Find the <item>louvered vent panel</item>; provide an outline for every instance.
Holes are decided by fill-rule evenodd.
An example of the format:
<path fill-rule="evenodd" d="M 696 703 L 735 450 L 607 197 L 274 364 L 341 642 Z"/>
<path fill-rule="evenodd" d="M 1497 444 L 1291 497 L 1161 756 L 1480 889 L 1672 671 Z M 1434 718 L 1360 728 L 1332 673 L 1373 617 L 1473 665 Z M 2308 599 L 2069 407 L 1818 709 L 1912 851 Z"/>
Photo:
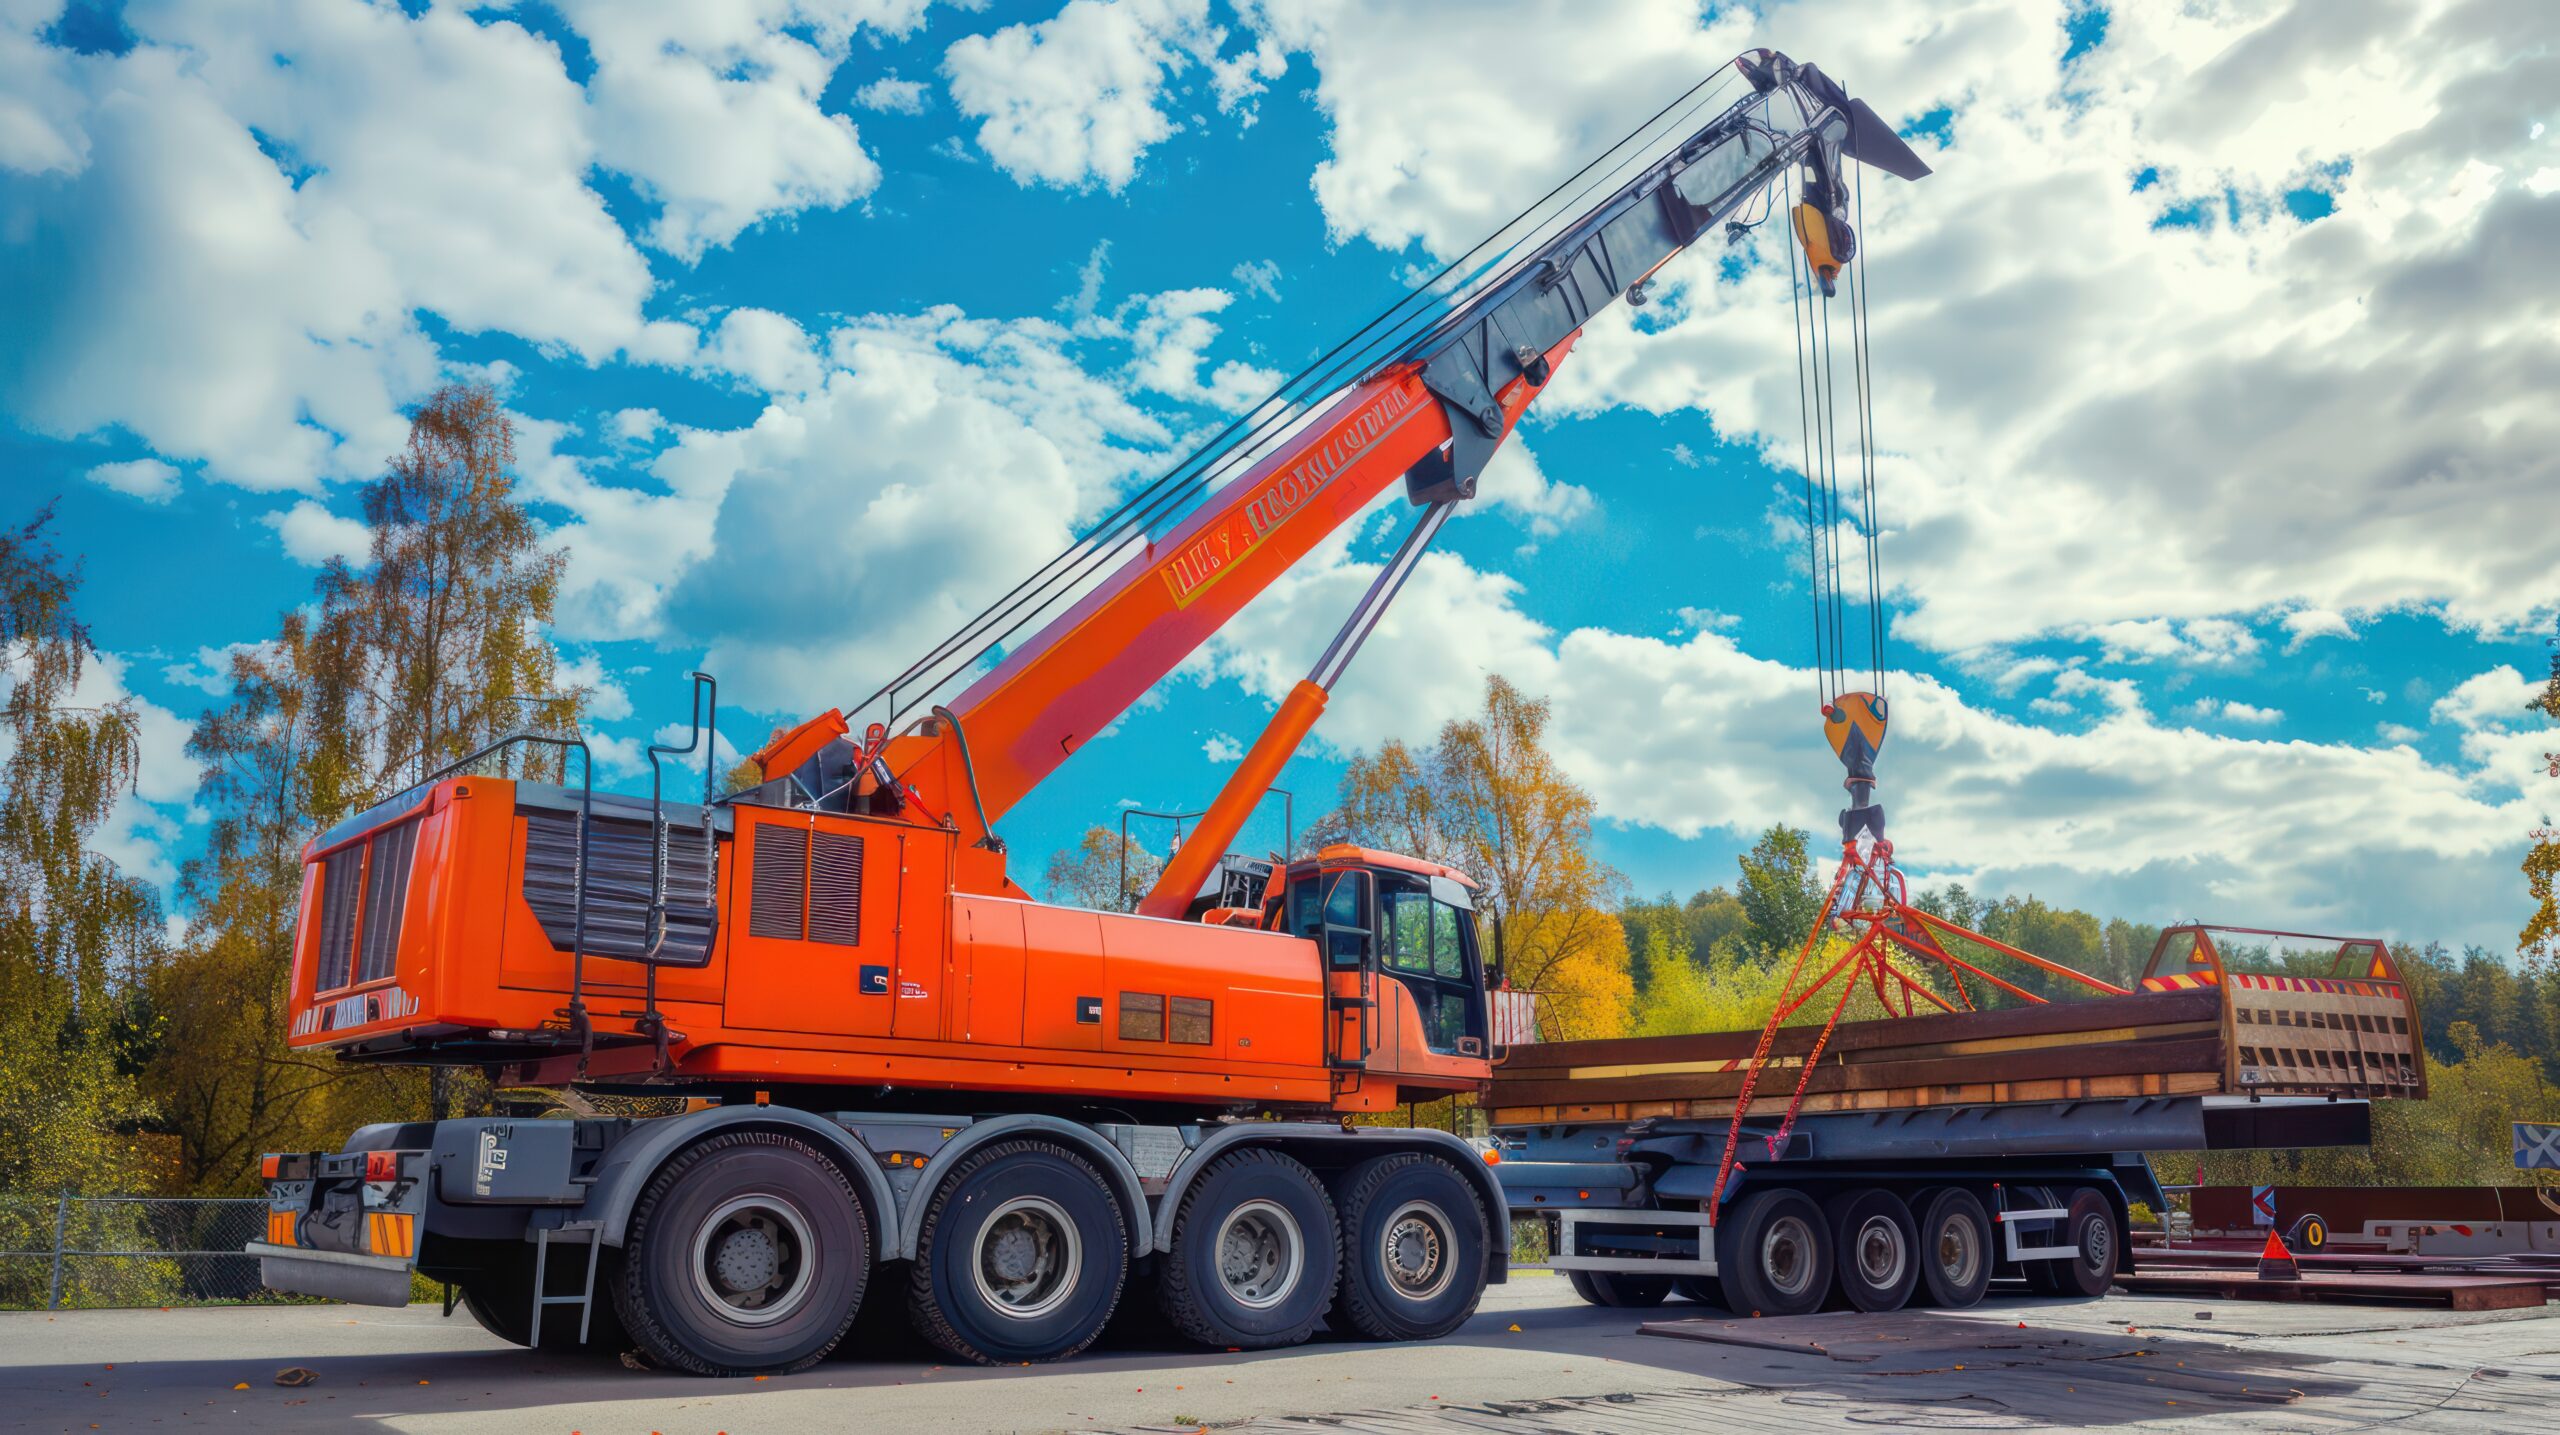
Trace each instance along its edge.
<path fill-rule="evenodd" d="M 357 981 L 368 982 L 392 976 L 404 917 L 410 872 L 418 824 L 410 820 L 384 830 L 370 841 L 371 861 L 365 884 L 360 941 L 362 949 Z"/>
<path fill-rule="evenodd" d="M 855 835 L 821 831 L 815 834 L 809 903 L 809 935 L 812 940 L 844 945 L 858 945 L 860 938 L 861 887 L 863 866 L 863 839 Z"/>
<path fill-rule="evenodd" d="M 809 834 L 804 830 L 775 824 L 755 827 L 749 932 L 754 937 L 798 940 L 804 938 Z"/>
<path fill-rule="evenodd" d="M 324 992 L 347 986 L 350 978 L 357 902 L 363 852 L 362 846 L 350 846 L 324 860 L 321 884 L 321 914 L 315 990 Z"/>
<path fill-rule="evenodd" d="M 591 824 L 586 868 L 585 948 L 589 955 L 629 960 L 648 951 L 651 866 L 655 859 L 653 828 L 647 820 L 599 816 Z M 696 967 L 707 962 L 713 935 L 714 846 L 696 819 L 677 813 L 666 824 L 665 924 L 658 964 Z M 577 812 L 519 806 L 518 813 L 528 824 L 522 890 L 554 948 L 567 952 L 576 930 L 579 863 Z"/>

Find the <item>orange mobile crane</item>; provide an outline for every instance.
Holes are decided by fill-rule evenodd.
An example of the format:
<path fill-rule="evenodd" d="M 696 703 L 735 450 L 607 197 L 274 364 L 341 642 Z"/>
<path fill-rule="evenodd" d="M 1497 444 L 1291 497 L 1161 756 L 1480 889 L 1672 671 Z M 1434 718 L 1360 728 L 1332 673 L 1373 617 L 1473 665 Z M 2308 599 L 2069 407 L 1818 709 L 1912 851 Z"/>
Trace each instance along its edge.
<path fill-rule="evenodd" d="M 694 804 L 489 776 L 468 760 L 311 843 L 290 994 L 292 1044 L 354 1061 L 479 1066 L 503 1084 L 598 1086 L 717 1098 L 672 1119 L 465 1119 L 366 1127 L 341 1152 L 270 1154 L 265 1281 L 283 1290 L 404 1303 L 412 1271 L 443 1281 L 490 1330 L 527 1345 L 599 1340 L 617 1326 L 662 1364 L 706 1373 L 796 1369 L 826 1354 L 892 1261 L 919 1329 L 956 1356 L 998 1363 L 1060 1357 L 1094 1340 L 1137 1268 L 1177 1327 L 1210 1346 L 1262 1348 L 1301 1341 L 1327 1316 L 1369 1338 L 1428 1338 L 1452 1330 L 1507 1268 L 1507 1201 L 1481 1153 L 1448 1133 L 1352 1125 L 1350 1116 L 1485 1085 L 1495 1053 L 1468 879 L 1433 862 L 1343 846 L 1260 873 L 1224 863 L 1227 847 L 1430 542 L 1600 308 L 1644 293 L 1660 266 L 1716 228 L 1747 229 L 1789 193 L 1793 236 L 1825 284 L 1854 250 L 1844 166 L 1928 173 L 1888 125 L 1816 68 L 1757 50 L 1696 90 L 1159 481 L 872 698 L 790 729 L 755 756 L 759 785 Z M 1134 914 L 1037 902 L 1012 878 L 997 825 L 1017 803 L 1282 573 L 1399 480 L 1421 516 L 1308 678 L 1294 689 Z M 697 674 L 694 738 L 661 757 L 701 751 L 717 692 Z M 584 754 L 578 739 L 514 734 L 475 759 L 541 743 Z M 936 693 L 1002 652 L 947 705 Z"/>

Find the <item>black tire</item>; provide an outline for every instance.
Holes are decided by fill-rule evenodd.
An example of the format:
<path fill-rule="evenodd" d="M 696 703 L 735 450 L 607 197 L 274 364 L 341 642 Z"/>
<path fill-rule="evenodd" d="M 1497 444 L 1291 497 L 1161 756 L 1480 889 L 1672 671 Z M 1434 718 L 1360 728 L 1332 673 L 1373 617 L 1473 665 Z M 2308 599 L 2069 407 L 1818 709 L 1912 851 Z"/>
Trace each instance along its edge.
<path fill-rule="evenodd" d="M 1222 1156 L 1188 1189 L 1174 1217 L 1169 1252 L 1159 1267 L 1156 1298 L 1165 1316 L 1185 1338 L 1210 1348 L 1268 1349 L 1298 1344 L 1314 1333 L 1333 1304 L 1341 1257 L 1333 1203 L 1316 1175 L 1297 1160 L 1277 1151 L 1252 1147 Z"/>
<path fill-rule="evenodd" d="M 1575 1270 L 1565 1272 L 1576 1294 L 1589 1304 L 1606 1308 L 1647 1308 L 1662 1305 L 1672 1292 L 1675 1282 L 1669 1276 Z"/>
<path fill-rule="evenodd" d="M 1862 1312 L 1885 1313 L 1900 1309 L 1908 1302 L 1918 1279 L 1919 1253 L 1917 1228 L 1905 1202 L 1897 1195 L 1879 1187 L 1842 1193 L 1825 1202 L 1824 1211 L 1830 1222 L 1838 1293 L 1851 1307 Z"/>
<path fill-rule="evenodd" d="M 520 1241 L 470 1241 L 468 1251 L 445 1253 L 470 1263 L 450 1270 L 429 1270 L 430 1277 L 449 1281 L 457 1291 L 457 1305 L 485 1331 L 514 1345 L 532 1347 L 533 1243 Z M 610 1291 L 620 1253 L 609 1250 L 601 1252 L 586 1342 L 579 1341 L 580 1317 L 576 1306 L 550 1306 L 544 1313 L 539 1348 L 551 1353 L 618 1353 L 630 1344 L 616 1313 Z M 587 1246 L 562 1244 L 552 1247 L 549 1292 L 555 1295 L 574 1295 L 584 1286 Z"/>
<path fill-rule="evenodd" d="M 1352 1332 L 1373 1340 L 1430 1340 L 1452 1333 L 1474 1313 L 1487 1281 L 1490 1239 L 1487 1214 L 1466 1175 L 1445 1160 L 1413 1151 L 1371 1158 L 1343 1174 L 1335 1188 L 1344 1246 L 1339 1307 Z"/>
<path fill-rule="evenodd" d="M 2057 1260 L 2050 1259 L 2016 1262 L 2016 1269 L 2031 1294 L 2048 1297 L 2058 1297 L 2064 1293 Z M 2054 1192 L 2046 1188 L 2028 1187 L 2014 1191 L 2017 1209 L 2049 1209 L 2062 1205 Z M 2068 1226 L 2067 1218 L 2055 1231 L 2021 1239 L 2033 1244 L 2055 1244 L 2063 1239 L 2060 1231 Z"/>
<path fill-rule="evenodd" d="M 633 1208 L 614 1303 L 633 1341 L 660 1366 L 707 1376 L 797 1371 L 819 1362 L 839 1342 L 860 1305 L 872 1268 L 873 1248 L 869 1215 L 844 1173 L 818 1149 L 796 1136 L 770 1130 L 719 1133 L 677 1154 L 652 1177 Z"/>
<path fill-rule="evenodd" d="M 1719 1278 L 1730 1308 L 1735 1314 L 1772 1317 L 1805 1314 L 1818 1309 L 1831 1291 L 1833 1259 L 1830 1227 L 1819 1207 L 1800 1191 L 1777 1189 L 1751 1193 L 1719 1223 L 1717 1235 Z"/>
<path fill-rule="evenodd" d="M 1056 1145 L 1023 1140 L 997 1142 L 968 1154 L 940 1186 L 927 1207 L 910 1278 L 909 1307 L 919 1333 L 952 1356 L 984 1365 L 1060 1360 L 1084 1349 L 1101 1333 L 1117 1306 L 1129 1275 L 1129 1241 L 1123 1211 L 1103 1178 L 1086 1159 Z"/>
<path fill-rule="evenodd" d="M 1979 1198 L 1958 1186 L 1935 1190 L 1924 1203 L 1917 1225 L 1919 1286 L 1914 1297 L 1924 1304 L 1951 1309 L 1965 1309 L 1977 1304 L 1987 1291 L 1995 1259 L 1991 1223 Z"/>
<path fill-rule="evenodd" d="M 1672 1279 L 1672 1292 L 1687 1302 L 1723 1308 L 1724 1300 L 1720 1283 L 1715 1276 L 1679 1276 Z"/>
<path fill-rule="evenodd" d="M 2055 1293 L 2063 1296 L 2098 1297 L 2108 1293 L 2117 1272 L 2117 1257 L 2125 1241 L 2113 1205 L 2100 1190 L 2083 1187 L 2071 1192 L 2064 1227 L 2065 1240 L 2076 1251 L 2072 1257 L 2042 1263 L 2054 1269 Z"/>

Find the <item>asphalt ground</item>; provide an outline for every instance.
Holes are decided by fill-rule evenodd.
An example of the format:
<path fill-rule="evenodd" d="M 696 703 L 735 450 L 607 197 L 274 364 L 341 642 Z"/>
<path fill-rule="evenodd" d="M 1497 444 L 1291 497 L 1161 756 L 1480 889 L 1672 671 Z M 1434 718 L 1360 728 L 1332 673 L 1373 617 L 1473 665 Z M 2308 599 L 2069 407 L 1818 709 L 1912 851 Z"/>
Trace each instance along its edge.
<path fill-rule="evenodd" d="M 1679 1302 L 1649 1312 L 1587 1308 L 1553 1274 L 1530 1270 L 1490 1292 L 1480 1314 L 1455 1336 L 1427 1345 L 1374 1345 L 1326 1339 L 1289 1351 L 1239 1355 L 1186 1350 L 1134 1321 L 1083 1357 L 1060 1365 L 994 1370 L 946 1364 L 887 1322 L 865 1322 L 836 1357 L 803 1375 L 714 1381 L 512 1348 L 430 1305 L 391 1310 L 344 1306 L 0 1314 L 0 1430 L 344 1429 L 431 1432 L 934 1432 L 1196 1429 L 1375 1431 L 1571 1435 L 1575 1432 L 1917 1428 L 2353 1429 L 2385 1425 L 2400 1431 L 2552 1430 L 2560 1423 L 2560 1308 L 2484 1314 L 2125 1297 L 2072 1302 L 1995 1297 L 1970 1313 L 1833 1314 L 1755 1323 Z M 1642 1322 L 1699 1320 L 1712 1342 L 1638 1333 Z M 318 1372 L 314 1385 L 279 1389 L 272 1380 L 289 1365 Z"/>

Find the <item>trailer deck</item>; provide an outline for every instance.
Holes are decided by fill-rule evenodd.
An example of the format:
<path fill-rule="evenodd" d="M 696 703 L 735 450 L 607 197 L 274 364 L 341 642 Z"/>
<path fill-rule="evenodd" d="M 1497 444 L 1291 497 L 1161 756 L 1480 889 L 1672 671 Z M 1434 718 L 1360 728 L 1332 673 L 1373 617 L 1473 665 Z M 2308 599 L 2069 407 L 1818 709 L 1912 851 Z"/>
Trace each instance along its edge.
<path fill-rule="evenodd" d="M 1840 1024 L 1822 1045 L 1800 1108 L 1806 1115 L 2134 1098 L 2303 1096 L 2364 1099 L 2423 1096 L 2423 1070 L 2415 1055 L 2413 1010 L 2399 982 L 2208 974 L 2204 977 L 2152 978 L 2130 995 Z M 1514 1046 L 1494 1072 L 1488 1104 L 1495 1126 L 1643 1119 L 1731 1119 L 1761 1033 L 1738 1031 Z M 1783 1113 L 1821 1036 L 1816 1026 L 1794 1026 L 1776 1032 L 1748 1117 Z"/>

